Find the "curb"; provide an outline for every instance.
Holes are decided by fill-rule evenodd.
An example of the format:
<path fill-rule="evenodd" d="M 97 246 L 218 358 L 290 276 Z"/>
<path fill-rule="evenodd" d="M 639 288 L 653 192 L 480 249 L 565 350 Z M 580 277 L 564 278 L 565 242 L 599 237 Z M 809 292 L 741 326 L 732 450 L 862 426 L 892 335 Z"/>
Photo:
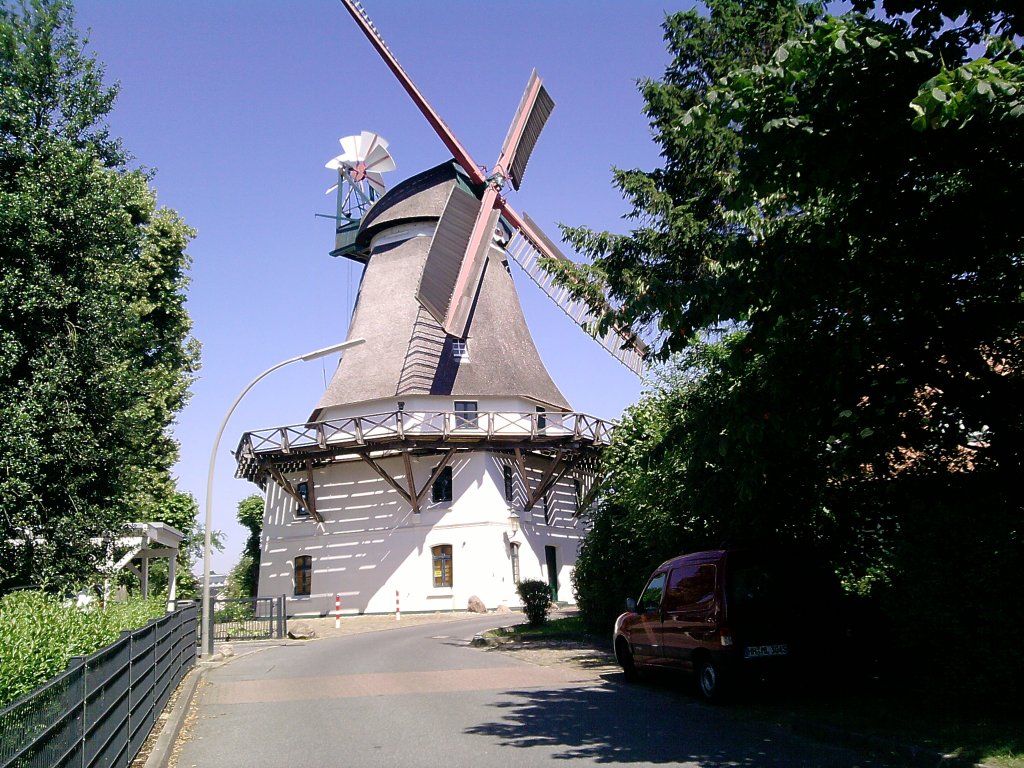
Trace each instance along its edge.
<path fill-rule="evenodd" d="M 206 677 L 206 670 L 196 665 L 186 676 L 182 683 L 182 689 L 159 734 L 142 768 L 165 768 L 169 763 L 173 748 L 176 743 L 199 683 Z"/>

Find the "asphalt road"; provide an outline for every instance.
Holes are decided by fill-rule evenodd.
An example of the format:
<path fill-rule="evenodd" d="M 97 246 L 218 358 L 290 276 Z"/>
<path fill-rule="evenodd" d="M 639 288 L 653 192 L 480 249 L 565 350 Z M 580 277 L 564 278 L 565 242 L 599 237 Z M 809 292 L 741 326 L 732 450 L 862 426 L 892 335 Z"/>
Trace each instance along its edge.
<path fill-rule="evenodd" d="M 177 767 L 389 766 L 512 767 L 544 764 L 665 766 L 759 766 L 868 768 L 880 765 L 849 751 L 804 738 L 778 726 L 746 720 L 728 708 L 703 705 L 688 691 L 668 685 L 625 685 L 619 673 L 597 672 L 566 665 L 540 666 L 503 653 L 472 648 L 468 641 L 485 628 L 508 622 L 508 617 L 495 616 L 269 647 L 241 657 L 211 671 L 197 695 L 197 715 L 178 754 Z"/>

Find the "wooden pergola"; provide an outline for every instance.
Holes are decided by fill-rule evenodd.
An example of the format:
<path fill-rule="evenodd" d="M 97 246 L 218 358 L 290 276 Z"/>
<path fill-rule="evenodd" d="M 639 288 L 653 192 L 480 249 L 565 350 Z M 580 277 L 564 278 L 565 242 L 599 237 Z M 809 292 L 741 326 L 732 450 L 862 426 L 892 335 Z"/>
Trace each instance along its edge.
<path fill-rule="evenodd" d="M 569 471 L 579 475 L 583 489 L 580 509 L 587 508 L 597 488 L 595 473 L 600 452 L 609 444 L 612 424 L 585 414 L 570 412 L 529 412 L 483 411 L 474 412 L 398 410 L 376 414 L 341 418 L 245 432 L 236 451 L 236 476 L 265 488 L 268 479 L 274 481 L 318 522 L 323 522 L 312 493 L 304 499 L 286 476 L 302 472 L 312 485 L 313 469 L 340 462 L 359 461 L 366 463 L 418 513 L 429 489 L 459 452 L 486 450 L 508 453 L 516 465 L 527 493 L 524 509 L 528 512 Z M 428 479 L 417 489 L 413 476 L 411 457 L 432 454 L 441 457 Z M 398 456 L 404 460 L 404 482 L 393 476 L 381 465 L 381 459 Z M 531 484 L 526 458 L 541 471 L 539 481 Z"/>

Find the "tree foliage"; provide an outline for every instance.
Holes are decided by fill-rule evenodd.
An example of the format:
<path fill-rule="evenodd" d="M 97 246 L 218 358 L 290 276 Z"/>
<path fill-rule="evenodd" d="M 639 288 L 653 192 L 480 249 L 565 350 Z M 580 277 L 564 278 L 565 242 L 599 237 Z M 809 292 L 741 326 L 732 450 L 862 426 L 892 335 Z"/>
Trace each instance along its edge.
<path fill-rule="evenodd" d="M 550 585 L 542 580 L 534 579 L 527 579 L 521 581 L 517 586 L 517 592 L 522 602 L 522 610 L 526 615 L 530 626 L 537 627 L 545 624 L 552 604 Z"/>
<path fill-rule="evenodd" d="M 260 539 L 261 535 L 265 502 L 263 497 L 257 494 L 253 494 L 238 502 L 237 513 L 238 522 L 249 531 L 239 562 L 232 568 L 228 580 L 227 596 L 232 598 L 243 597 L 252 597 L 258 595 L 259 570 L 261 546 Z"/>
<path fill-rule="evenodd" d="M 133 600 L 126 603 L 113 602 L 103 608 L 80 609 L 73 603 L 43 592 L 26 590 L 12 593 L 0 598 L 0 625 L 5 631 L 4 652 L 0 657 L 0 709 L 64 671 L 73 656 L 86 656 L 116 640 L 121 632 L 142 627 L 149 620 L 165 614 L 166 605 L 163 599 Z"/>
<path fill-rule="evenodd" d="M 104 86 L 102 65 L 84 51 L 67 0 L 26 0 L 18 4 L 0 3 L 0 423 L 0 588 L 19 583 L 57 584 L 85 580 L 97 564 L 98 548 L 92 541 L 116 531 L 125 521 L 150 519 L 175 491 L 170 471 L 178 450 L 167 428 L 185 403 L 198 359 L 198 344 L 189 337 L 191 323 L 183 304 L 189 260 L 184 248 L 194 234 L 174 211 L 157 207 L 147 174 L 129 167 L 129 158 L 104 121 L 116 98 L 116 88 Z"/>
<path fill-rule="evenodd" d="M 1021 15 L 1004 3 L 896 0 L 833 16 L 811 3 L 719 0 L 708 4 L 710 14 L 676 13 L 664 25 L 672 60 L 662 79 L 641 84 L 648 117 L 664 158 L 661 169 L 615 171 L 615 183 L 631 205 L 632 230 L 626 235 L 567 228 L 566 238 L 592 261 L 584 268 L 550 265 L 577 295 L 613 301 L 603 320 L 645 327 L 657 334 L 659 359 L 703 347 L 700 359 L 684 358 L 683 369 L 701 372 L 679 391 L 658 389 L 626 417 L 624 434 L 611 453 L 611 491 L 594 527 L 594 536 L 634 536 L 622 523 L 650 516 L 650 526 L 688 549 L 710 542 L 749 543 L 798 542 L 826 548 L 850 586 L 887 604 L 899 640 L 937 652 L 940 636 L 949 655 L 975 659 L 979 643 L 1021 675 L 1009 649 L 1022 639 L 1021 577 L 1013 563 L 1024 554 L 1018 487 L 1022 453 L 1022 321 L 1024 222 L 1017 212 L 1024 195 L 1024 65 L 1013 36 L 1021 32 Z M 986 590 L 972 598 L 957 546 L 972 559 L 985 558 Z M 633 540 L 640 559 L 655 556 Z"/>

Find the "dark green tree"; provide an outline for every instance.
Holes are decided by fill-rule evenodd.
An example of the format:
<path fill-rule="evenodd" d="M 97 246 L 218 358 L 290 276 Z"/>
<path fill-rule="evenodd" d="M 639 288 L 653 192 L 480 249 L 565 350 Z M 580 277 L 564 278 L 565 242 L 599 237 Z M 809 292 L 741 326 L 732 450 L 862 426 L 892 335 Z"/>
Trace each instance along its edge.
<path fill-rule="evenodd" d="M 233 567 L 229 575 L 227 597 L 252 597 L 257 595 L 258 589 L 261 544 L 260 540 L 265 502 L 263 497 L 257 494 L 253 494 L 238 502 L 237 513 L 238 522 L 249 531 L 239 562 Z"/>
<path fill-rule="evenodd" d="M 132 519 L 149 519 L 175 492 L 170 470 L 178 450 L 167 429 L 185 403 L 198 361 L 198 344 L 188 336 L 191 324 L 184 305 L 189 260 L 184 248 L 194 234 L 173 211 L 157 207 L 147 174 L 131 168 L 119 141 L 111 137 L 105 120 L 114 103 L 116 88 L 103 85 L 103 70 L 75 31 L 70 3 L 65 0 L 25 0 L 19 3 L 0 2 L 0 589 L 28 582 L 56 586 L 94 578 L 100 547 L 93 543 Z"/>
<path fill-rule="evenodd" d="M 1018 681 L 1024 667 L 1012 657 L 1024 626 L 1021 517 L 1022 365 L 1024 222 L 1017 213 L 1024 191 L 1024 66 L 1013 36 L 1021 33 L 1021 14 L 1007 3 L 896 0 L 834 17 L 815 5 L 754 1 L 709 3 L 710 15 L 674 14 L 664 24 L 672 61 L 662 80 L 642 83 L 647 114 L 665 160 L 662 169 L 616 171 L 615 182 L 630 204 L 634 229 L 624 236 L 578 228 L 565 231 L 570 243 L 593 260 L 584 269 L 561 268 L 563 283 L 599 307 L 606 291 L 617 308 L 604 319 L 648 328 L 660 359 L 713 339 L 719 351 L 675 415 L 657 447 L 641 434 L 638 448 L 677 458 L 679 491 L 668 497 L 681 506 L 669 512 L 689 548 L 718 537 L 729 543 L 800 542 L 828 549 L 850 588 L 874 594 L 888 609 L 894 632 L 928 664 L 944 653 L 967 664 L 981 652 L 1003 664 L 985 682 Z M 975 595 L 964 562 L 983 562 L 985 589 Z M 650 484 L 654 507 L 663 486 Z M 893 15 L 919 9 L 910 21 Z"/>

